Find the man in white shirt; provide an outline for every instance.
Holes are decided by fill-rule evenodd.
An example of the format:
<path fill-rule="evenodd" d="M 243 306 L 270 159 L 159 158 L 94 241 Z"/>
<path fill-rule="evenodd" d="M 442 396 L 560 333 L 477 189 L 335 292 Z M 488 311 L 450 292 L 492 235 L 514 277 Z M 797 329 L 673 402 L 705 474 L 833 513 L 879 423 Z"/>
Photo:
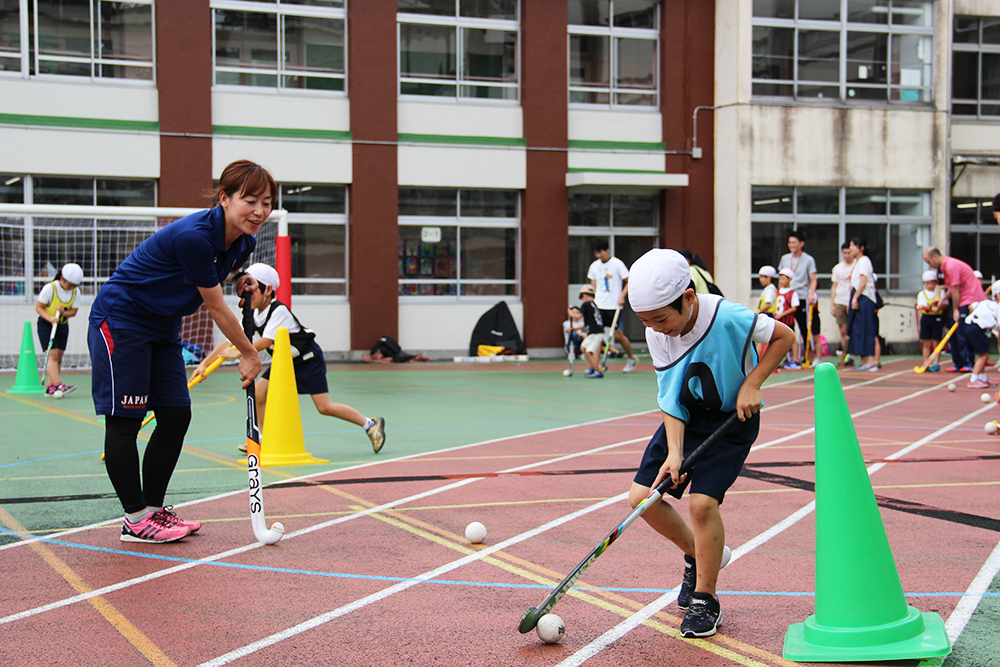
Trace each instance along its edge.
<path fill-rule="evenodd" d="M 817 300 L 817 270 L 814 258 L 803 250 L 805 239 L 803 233 L 797 230 L 792 230 L 788 232 L 787 245 L 790 252 L 781 257 L 778 267 L 778 271 L 787 268 L 795 274 L 790 286 L 796 291 L 802 306 L 796 313 L 795 320 L 799 329 L 798 335 L 804 342 L 808 329 L 808 312 L 812 310 L 812 330 L 818 333 L 820 329 L 819 315 L 815 307 Z M 811 345 L 807 344 L 802 359 L 811 359 L 810 350 Z"/>
<path fill-rule="evenodd" d="M 603 321 L 610 325 L 614 318 L 616 309 L 622 308 L 628 293 L 628 269 L 621 260 L 611 255 L 607 239 L 600 238 L 592 242 L 592 249 L 596 259 L 589 268 L 587 276 L 595 292 L 595 303 L 601 311 Z M 613 334 L 614 338 L 623 348 L 628 358 L 624 372 L 629 373 L 635 370 L 637 363 L 628 338 L 624 335 L 622 317 L 619 313 L 618 321 Z"/>

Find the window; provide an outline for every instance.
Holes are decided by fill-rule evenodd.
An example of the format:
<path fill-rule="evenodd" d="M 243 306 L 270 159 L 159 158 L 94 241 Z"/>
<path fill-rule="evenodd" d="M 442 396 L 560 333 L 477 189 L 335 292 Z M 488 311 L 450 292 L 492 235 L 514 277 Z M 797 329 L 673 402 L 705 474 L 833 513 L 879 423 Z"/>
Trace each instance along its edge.
<path fill-rule="evenodd" d="M 399 189 L 399 239 L 398 268 L 400 296 L 428 296 L 475 297 L 518 296 L 519 267 L 518 262 L 519 234 L 518 192 L 511 190 L 480 190 L 445 188 L 404 188 Z"/>
<path fill-rule="evenodd" d="M 347 297 L 347 187 L 342 185 L 302 184 L 291 184 L 281 183 L 279 187 L 279 197 L 276 207 L 288 210 L 288 227 L 291 246 L 292 295 L 330 295 Z"/>
<path fill-rule="evenodd" d="M 152 81 L 154 45 L 153 0 L 136 0 L 128 3 L 99 0 L 1 0 L 0 5 L 0 72 L 19 73 L 23 76 L 56 75 L 130 81 Z"/>
<path fill-rule="evenodd" d="M 952 110 L 955 115 L 979 117 L 1000 117 L 1000 17 L 981 18 L 957 15 L 954 19 L 952 77 Z"/>
<path fill-rule="evenodd" d="M 781 256 L 787 253 L 787 232 L 795 228 L 805 235 L 805 251 L 816 259 L 819 289 L 829 289 L 831 268 L 841 260 L 840 245 L 856 236 L 865 237 L 867 244 L 867 255 L 872 261 L 880 290 L 919 291 L 921 274 L 924 267 L 921 255 L 923 249 L 930 244 L 932 213 L 930 191 L 904 189 L 768 186 L 752 186 L 751 237 L 752 289 L 759 289 L 756 271 L 763 265 L 777 266 Z"/>
<path fill-rule="evenodd" d="M 215 25 L 215 84 L 220 85 L 250 86 L 287 89 L 345 91 L 345 34 L 346 12 L 343 0 L 217 0 L 212 3 Z"/>
<path fill-rule="evenodd" d="M 753 0 L 753 40 L 752 67 L 753 95 L 862 102 L 932 102 L 933 24 L 934 3 L 929 0 Z"/>
<path fill-rule="evenodd" d="M 657 106 L 658 78 L 658 3 L 650 0 L 569 0 L 568 37 L 569 59 L 569 102 L 608 105 Z"/>
<path fill-rule="evenodd" d="M 972 198 L 963 198 L 953 197 L 951 203 L 949 226 L 950 245 L 948 254 L 957 257 L 982 272 L 986 280 L 1000 276 L 1000 257 L 997 252 L 997 246 L 1000 241 L 1000 229 L 992 213 L 992 197 Z"/>
<path fill-rule="evenodd" d="M 399 94 L 441 97 L 518 100 L 518 52 L 519 26 L 517 14 L 517 0 L 398 0 Z"/>
<path fill-rule="evenodd" d="M 658 218 L 658 195 L 591 194 L 570 194 L 569 201 L 569 282 L 571 286 L 589 283 L 588 270 L 595 259 L 591 246 L 592 242 L 600 238 L 607 239 L 611 254 L 624 262 L 627 267 L 649 250 L 658 247 L 659 231 Z M 642 340 L 645 334 L 643 325 L 626 306 L 622 315 L 624 331 L 630 340 Z"/>
<path fill-rule="evenodd" d="M 84 269 L 85 280 L 81 287 L 82 293 L 91 297 L 135 246 L 159 229 L 156 219 L 123 219 L 34 215 L 30 216 L 0 216 L 0 295 L 35 295 L 41 284 L 66 262 L 76 262 Z M 151 179 L 129 179 L 62 176 L 35 176 L 19 174 L 0 174 L 0 202 L 67 205 L 131 206 L 155 206 L 155 181 Z M 33 278 L 33 284 L 28 284 L 29 273 Z"/>

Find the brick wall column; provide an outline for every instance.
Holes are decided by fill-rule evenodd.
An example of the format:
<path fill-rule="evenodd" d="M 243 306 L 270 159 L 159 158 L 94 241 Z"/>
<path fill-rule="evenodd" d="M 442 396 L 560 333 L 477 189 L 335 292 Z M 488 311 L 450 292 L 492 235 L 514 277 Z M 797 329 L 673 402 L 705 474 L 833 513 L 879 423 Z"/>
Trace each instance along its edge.
<path fill-rule="evenodd" d="M 541 2 L 525 0 L 521 3 L 522 71 L 521 92 L 524 129 L 527 147 L 526 167 L 527 183 L 522 202 L 521 221 L 521 282 L 524 319 L 523 335 L 527 348 L 562 347 L 561 323 L 566 317 L 568 282 L 568 193 L 565 183 L 568 162 L 566 150 L 568 143 L 567 110 L 568 90 L 567 67 L 567 6 L 565 2 Z M 534 148 L 556 148 L 565 150 L 531 150 Z"/>
<path fill-rule="evenodd" d="M 397 91 L 396 2 L 348 2 L 349 47 L 348 52 L 348 82 L 351 129 L 355 143 L 353 149 L 353 181 L 350 189 L 349 234 L 349 284 L 351 311 L 351 350 L 369 350 L 382 335 L 398 338 L 398 231 L 397 140 Z M 388 142 L 383 145 L 363 143 L 367 142 Z"/>

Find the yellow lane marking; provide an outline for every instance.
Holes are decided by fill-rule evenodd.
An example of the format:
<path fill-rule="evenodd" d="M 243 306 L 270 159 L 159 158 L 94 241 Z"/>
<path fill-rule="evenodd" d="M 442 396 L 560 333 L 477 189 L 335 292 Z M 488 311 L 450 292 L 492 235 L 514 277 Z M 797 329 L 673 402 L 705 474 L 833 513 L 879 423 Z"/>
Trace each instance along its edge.
<path fill-rule="evenodd" d="M 669 621 L 672 626 L 650 619 L 644 622 L 646 626 L 742 665 L 749 667 L 766 667 L 765 664 L 735 652 L 737 650 L 753 654 L 773 664 L 795 667 L 794 664 L 768 652 L 720 634 L 716 634 L 711 641 L 682 639 L 678 628 L 682 619 L 659 611 L 656 616 Z M 369 515 L 373 518 L 463 554 L 468 554 L 482 548 L 465 546 L 463 537 L 422 521 L 403 516 L 393 509 Z M 481 561 L 538 584 L 553 587 L 561 581 L 560 574 L 501 551 L 492 556 L 484 557 Z M 566 594 L 625 618 L 631 616 L 635 611 L 644 608 L 643 604 L 612 592 L 598 590 L 592 586 L 579 583 Z M 581 587 L 609 600 L 604 600 L 582 591 Z M 366 509 L 366 504 L 352 506 L 359 510 Z M 529 570 L 542 571 L 546 577 Z M 725 644 L 735 650 L 716 645 Z M 510 563 L 517 563 L 523 567 Z"/>
<path fill-rule="evenodd" d="M 103 618 L 143 655 L 154 667 L 176 667 L 175 663 L 166 656 L 158 647 L 102 596 L 94 596 L 87 600 Z M 63 561 L 42 543 L 34 542 L 29 545 L 32 550 L 79 594 L 89 593 L 94 590 Z M 27 532 L 16 519 L 2 508 L 0 508 L 0 519 L 9 529 L 19 533 Z"/>

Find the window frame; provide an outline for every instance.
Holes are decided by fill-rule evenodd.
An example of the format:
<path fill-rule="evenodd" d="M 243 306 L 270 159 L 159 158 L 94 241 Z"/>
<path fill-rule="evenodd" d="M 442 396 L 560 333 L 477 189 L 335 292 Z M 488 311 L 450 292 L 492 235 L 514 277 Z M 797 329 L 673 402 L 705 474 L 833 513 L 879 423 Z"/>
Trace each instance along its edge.
<path fill-rule="evenodd" d="M 588 109 L 601 108 L 659 111 L 660 99 L 660 86 L 662 71 L 660 35 L 661 9 L 662 3 L 654 3 L 655 26 L 651 28 L 619 27 L 614 25 L 614 0 L 609 0 L 609 26 L 599 26 L 567 23 L 567 101 L 570 108 Z M 573 35 L 581 35 L 607 37 L 609 41 L 609 82 L 606 88 L 602 87 L 572 83 L 572 39 Z M 639 39 L 654 42 L 654 58 L 655 70 L 653 74 L 654 86 L 651 93 L 641 89 L 619 87 L 619 39 Z M 608 93 L 609 103 L 573 102 L 573 93 Z M 646 105 L 617 103 L 618 94 L 629 95 L 637 95 L 652 98 L 652 104 Z"/>
<path fill-rule="evenodd" d="M 275 92 L 285 94 L 348 97 L 349 41 L 346 4 L 341 8 L 290 3 L 279 0 L 211 0 L 212 42 L 212 87 L 217 90 L 238 92 Z M 217 46 L 216 11 L 224 11 L 276 15 L 276 52 L 279 56 L 274 68 L 253 68 L 233 66 L 219 66 L 217 62 Z M 286 16 L 339 20 L 343 21 L 343 73 L 319 72 L 307 72 L 303 69 L 288 69 L 284 57 L 286 53 L 285 20 Z M 284 78 L 292 76 L 342 81 L 342 90 L 290 87 L 283 85 Z M 248 85 L 218 82 L 218 72 L 230 74 L 274 76 L 275 86 Z"/>
<path fill-rule="evenodd" d="M 350 188 L 345 184 L 295 182 L 291 183 L 278 182 L 279 199 L 275 208 L 284 207 L 285 185 L 305 186 L 344 187 L 344 212 L 289 212 L 287 219 L 291 234 L 291 226 L 296 225 L 338 227 L 344 230 L 344 255 L 343 260 L 344 278 L 323 278 L 295 277 L 293 257 L 293 273 L 291 280 L 292 286 L 323 285 L 343 285 L 344 294 L 319 294 L 293 293 L 294 299 L 310 303 L 336 303 L 349 301 L 350 291 L 350 235 L 349 230 Z"/>
<path fill-rule="evenodd" d="M 751 63 L 751 88 L 759 84 L 791 87 L 791 95 L 751 93 L 754 100 L 794 100 L 798 103 L 830 104 L 830 102 L 855 105 L 928 106 L 933 104 L 936 79 L 933 59 L 935 31 L 933 6 L 935 0 L 921 0 L 930 8 L 931 26 L 916 26 L 892 23 L 893 0 L 886 9 L 888 17 L 886 23 L 860 23 L 847 21 L 847 0 L 841 0 L 840 20 L 798 19 L 800 0 L 795 0 L 795 19 L 752 16 L 752 28 L 777 28 L 793 30 L 792 61 L 792 75 L 790 79 L 759 78 L 754 76 Z M 887 75 L 886 82 L 881 84 L 861 84 L 848 82 L 848 36 L 852 33 L 868 33 L 886 36 L 886 55 Z M 802 31 L 838 32 L 838 81 L 800 80 L 800 35 Z M 918 86 L 892 83 L 892 66 L 901 62 L 893 60 L 894 40 L 906 36 L 916 36 L 929 40 L 928 57 L 921 67 L 926 80 Z M 838 97 L 800 96 L 797 91 L 803 86 L 838 88 Z M 884 99 L 856 97 L 853 89 L 886 91 Z M 919 91 L 917 100 L 893 99 L 893 95 L 914 90 Z M 756 54 L 752 53 L 751 62 L 757 58 Z"/>
<path fill-rule="evenodd" d="M 521 216 L 522 212 L 521 195 L 523 191 L 504 189 L 516 193 L 516 217 L 463 216 L 461 209 L 461 193 L 465 191 L 492 190 L 488 188 L 439 188 L 456 191 L 456 215 L 439 216 L 427 215 L 398 215 L 398 227 L 447 227 L 455 229 L 456 237 L 455 262 L 455 278 L 411 278 L 397 276 L 398 298 L 401 303 L 484 302 L 494 302 L 498 299 L 514 303 L 519 302 L 522 297 L 521 277 L 522 273 L 521 242 L 522 237 Z M 475 279 L 463 278 L 462 263 L 462 233 L 463 229 L 516 229 L 516 237 L 514 242 L 515 264 L 514 278 L 494 279 Z M 422 294 L 405 294 L 400 291 L 407 284 L 426 285 L 447 285 L 455 287 L 455 294 L 432 295 Z M 467 295 L 462 293 L 464 285 L 513 285 L 515 294 Z M 430 187 L 418 189 L 440 189 Z"/>
<path fill-rule="evenodd" d="M 13 51 L 5 53 L 4 59 L 20 59 L 20 70 L 0 70 L 0 77 L 16 77 L 26 79 L 41 79 L 71 81 L 87 80 L 93 83 L 111 83 L 128 86 L 151 87 L 156 86 L 156 23 L 155 0 L 134 0 L 130 4 L 150 7 L 150 61 L 139 61 L 102 57 L 95 47 L 98 42 L 101 28 L 99 20 L 95 21 L 95 4 L 108 0 L 88 0 L 90 56 L 42 56 L 39 51 L 39 36 L 37 4 L 28 0 L 19 0 L 19 13 L 20 49 L 16 57 Z M 43 62 L 88 64 L 90 71 L 89 76 L 41 72 L 39 64 Z M 136 68 L 148 67 L 150 72 L 149 78 L 108 77 L 99 74 L 101 66 L 114 66 Z"/>
<path fill-rule="evenodd" d="M 455 15 L 420 14 L 397 11 L 396 32 L 396 52 L 397 96 L 403 100 L 429 100 L 484 104 L 520 105 L 522 76 L 521 67 L 521 54 L 522 38 L 520 22 L 520 2 L 517 7 L 517 19 L 494 19 L 460 16 L 460 0 L 455 0 Z M 439 78 L 403 75 L 402 67 L 402 24 L 413 25 L 430 25 L 455 29 L 455 78 Z M 514 52 L 515 61 L 514 72 L 515 82 L 492 82 L 463 78 L 465 54 L 464 47 L 464 29 L 490 30 L 516 33 Z M 402 92 L 403 83 L 455 86 L 455 95 L 425 95 Z M 514 91 L 514 98 L 487 98 L 462 95 L 462 89 L 472 87 L 494 88 Z"/>
<path fill-rule="evenodd" d="M 1000 99 L 991 101 L 990 106 L 998 107 L 998 112 L 994 114 L 983 114 L 981 109 L 984 105 L 982 92 L 983 88 L 983 70 L 982 63 L 984 54 L 990 54 L 1000 57 L 1000 43 L 996 44 L 983 43 L 982 38 L 983 23 L 984 19 L 998 21 L 1000 17 L 989 16 L 956 15 L 952 16 L 952 27 L 953 35 L 956 28 L 955 23 L 960 19 L 975 19 L 977 23 L 977 42 L 973 44 L 958 42 L 952 39 L 952 68 L 954 68 L 955 53 L 971 53 L 977 56 L 976 99 L 956 97 L 953 88 L 950 102 L 952 110 L 952 119 L 957 121 L 970 120 L 1000 120 Z M 977 113 L 973 114 L 958 113 L 954 111 L 956 106 L 968 106 L 975 105 Z"/>
<path fill-rule="evenodd" d="M 780 224 L 783 230 L 801 229 L 806 231 L 806 251 L 817 260 L 817 276 L 820 291 L 829 290 L 832 275 L 830 269 L 841 260 L 840 245 L 849 240 L 846 234 L 846 227 L 853 225 L 878 225 L 883 227 L 879 240 L 879 248 L 886 253 L 886 271 L 875 268 L 879 283 L 879 290 L 885 293 L 912 293 L 919 289 L 919 272 L 912 275 L 892 271 L 892 248 L 893 230 L 903 225 L 916 225 L 924 230 L 924 238 L 917 244 L 923 247 L 929 246 L 934 222 L 934 191 L 929 189 L 899 188 L 861 188 L 841 186 L 778 186 L 755 184 L 751 187 L 751 210 L 754 204 L 752 190 L 757 187 L 785 187 L 792 191 L 792 212 L 778 213 L 751 213 L 751 240 L 753 224 Z M 838 225 L 837 258 L 831 263 L 821 260 L 811 252 L 808 243 L 808 230 L 811 225 Z M 798 213 L 800 190 L 813 188 L 838 189 L 838 213 Z M 886 199 L 885 213 L 880 214 L 850 214 L 846 212 L 847 190 L 884 190 Z M 916 190 L 927 199 L 925 215 L 891 214 L 892 190 L 910 192 Z M 759 266 L 753 266 L 750 277 L 753 295 L 761 292 L 757 278 Z M 899 284 L 908 277 L 915 277 L 916 282 L 913 289 Z M 775 264 L 786 251 L 783 244 L 781 253 L 770 262 Z"/>

